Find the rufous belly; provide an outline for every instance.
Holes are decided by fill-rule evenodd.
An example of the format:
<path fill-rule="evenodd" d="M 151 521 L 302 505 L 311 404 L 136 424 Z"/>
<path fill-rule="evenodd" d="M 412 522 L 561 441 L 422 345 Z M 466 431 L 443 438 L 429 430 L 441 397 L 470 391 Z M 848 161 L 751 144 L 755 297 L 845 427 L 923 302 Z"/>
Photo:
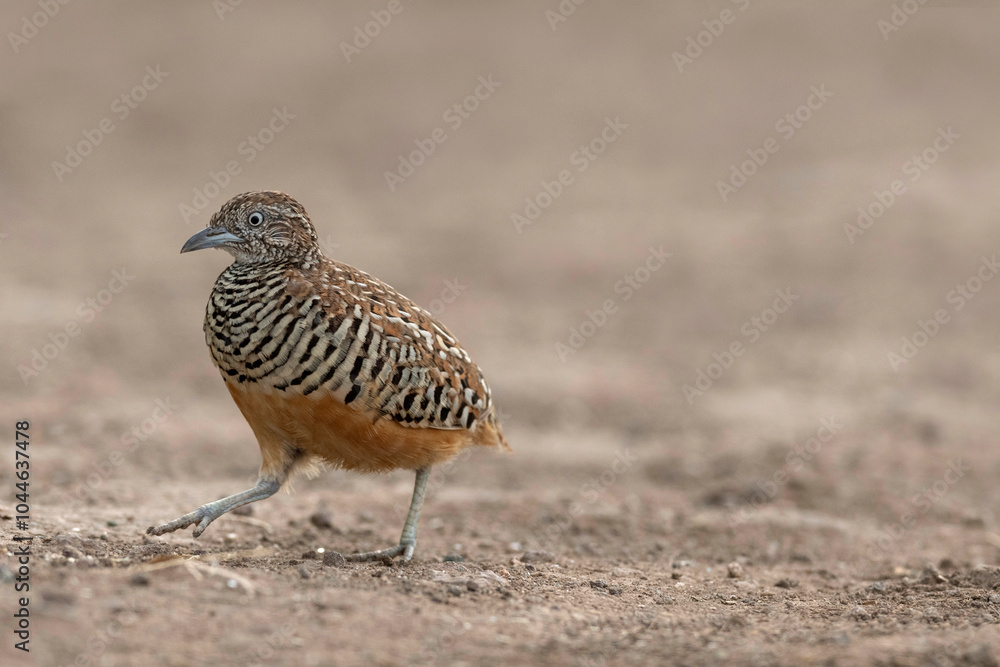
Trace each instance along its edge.
<path fill-rule="evenodd" d="M 340 398 L 320 391 L 307 395 L 286 395 L 280 392 L 263 390 L 256 385 L 227 382 L 227 388 L 258 439 L 263 460 L 262 473 L 275 472 L 288 469 L 290 457 L 294 457 L 298 451 L 336 468 L 373 473 L 397 469 L 420 469 L 449 459 L 468 446 L 478 443 L 485 434 L 461 429 L 450 430 L 405 427 L 390 418 L 375 419 L 358 409 L 344 404 Z"/>

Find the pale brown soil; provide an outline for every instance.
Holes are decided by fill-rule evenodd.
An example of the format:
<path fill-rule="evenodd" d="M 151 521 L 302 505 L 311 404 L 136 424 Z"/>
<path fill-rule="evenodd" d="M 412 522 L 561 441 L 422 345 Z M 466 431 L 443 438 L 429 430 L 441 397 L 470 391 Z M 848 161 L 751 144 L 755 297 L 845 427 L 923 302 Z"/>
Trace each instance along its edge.
<path fill-rule="evenodd" d="M 1000 281 L 969 283 L 1000 247 L 998 18 L 992 3 L 928 3 L 885 40 L 878 29 L 892 4 L 844 2 L 822 9 L 765 3 L 585 3 L 553 32 L 544 14 L 559 3 L 412 2 L 349 64 L 338 45 L 385 3 L 242 3 L 220 21 L 211 3 L 69 3 L 15 54 L 7 39 L 0 67 L 0 261 L 3 454 L 0 475 L 0 665 L 493 665 L 498 664 L 997 665 L 1000 654 L 1000 353 Z M 211 365 L 200 330 L 203 308 L 223 253 L 176 254 L 181 245 L 227 197 L 254 188 L 286 189 L 310 210 L 329 254 L 373 273 L 438 313 L 487 371 L 514 453 L 474 451 L 435 478 L 423 513 L 416 557 L 410 565 L 342 564 L 333 554 L 388 546 L 397 540 L 413 479 L 409 472 L 369 478 L 332 470 L 214 525 L 197 541 L 188 532 L 148 539 L 143 529 L 251 485 L 259 459 L 252 436 Z M 31 654 L 13 650 L 15 497 L 13 424 L 31 419 Z M 440 126 L 448 138 L 392 193 L 383 174 Z M 773 136 L 780 149 L 723 202 L 715 183 Z M 51 167 L 105 117 L 116 127 L 61 183 Z M 730 6 L 736 18 L 680 73 L 671 55 Z M 906 186 L 884 215 L 850 243 L 844 228 L 898 179 Z M 510 219 L 568 169 L 573 182 L 520 234 Z M 186 223 L 180 210 L 231 160 L 241 172 Z M 616 119 L 628 126 L 581 174 L 571 155 Z M 491 75 L 501 85 L 455 130 L 443 115 Z M 18 369 L 71 323 L 80 328 L 39 374 L 22 381 Z M 170 73 L 122 120 L 111 105 L 143 79 L 148 66 Z M 239 145 L 269 123 L 275 108 L 296 116 L 249 162 Z M 832 94 L 789 139 L 775 125 L 824 85 Z M 905 164 L 950 127 L 960 136 L 913 182 Z M 610 299 L 608 320 L 562 361 L 557 347 Z M 17 31 L 38 4 L 4 3 L 2 32 Z M 922 324 L 936 333 L 895 371 L 888 356 L 918 336 Z M 124 267 L 129 283 L 90 319 L 88 306 Z M 637 271 L 660 246 L 673 255 L 648 276 Z M 684 396 L 701 371 L 718 376 L 701 396 Z M 792 304 L 772 321 L 776 290 L 791 289 Z M 625 275 L 648 279 L 626 301 Z"/>

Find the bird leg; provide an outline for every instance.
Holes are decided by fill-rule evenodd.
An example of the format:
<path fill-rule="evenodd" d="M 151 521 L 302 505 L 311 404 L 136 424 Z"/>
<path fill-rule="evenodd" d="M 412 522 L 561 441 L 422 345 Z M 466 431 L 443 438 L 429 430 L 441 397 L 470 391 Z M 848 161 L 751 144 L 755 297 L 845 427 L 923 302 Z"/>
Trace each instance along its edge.
<path fill-rule="evenodd" d="M 274 495 L 281 488 L 281 481 L 270 477 L 260 477 L 255 486 L 244 491 L 204 505 L 195 510 L 168 523 L 153 527 L 149 527 L 146 532 L 151 535 L 159 535 L 185 528 L 196 523 L 193 533 L 194 538 L 198 538 L 214 520 L 236 508 Z"/>
<path fill-rule="evenodd" d="M 430 467 L 417 470 L 414 489 L 408 513 L 404 525 L 399 545 L 381 550 L 348 555 L 344 555 L 347 561 L 371 561 L 402 556 L 402 562 L 409 562 L 415 549 L 417 527 L 419 516 L 423 503 L 430 472 Z"/>

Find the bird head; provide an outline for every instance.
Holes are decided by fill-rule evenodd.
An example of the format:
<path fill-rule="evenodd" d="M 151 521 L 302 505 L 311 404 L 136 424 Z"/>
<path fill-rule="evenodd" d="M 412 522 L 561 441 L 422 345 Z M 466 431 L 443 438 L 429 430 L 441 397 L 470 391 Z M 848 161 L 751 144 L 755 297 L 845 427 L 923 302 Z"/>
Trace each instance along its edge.
<path fill-rule="evenodd" d="M 220 248 L 226 250 L 240 263 L 255 263 L 285 260 L 293 261 L 313 259 L 321 254 L 317 235 L 304 207 L 286 193 L 275 191 L 254 191 L 237 195 L 224 204 L 211 218 L 208 226 L 191 237 L 182 247 L 181 253 L 208 248 Z"/>

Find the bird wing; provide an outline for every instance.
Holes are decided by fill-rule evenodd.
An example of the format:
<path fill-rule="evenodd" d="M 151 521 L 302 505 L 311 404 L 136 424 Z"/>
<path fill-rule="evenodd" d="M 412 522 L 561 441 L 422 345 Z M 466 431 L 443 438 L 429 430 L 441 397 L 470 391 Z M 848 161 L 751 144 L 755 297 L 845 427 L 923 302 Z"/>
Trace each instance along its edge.
<path fill-rule="evenodd" d="M 494 426 L 490 390 L 480 370 L 454 336 L 435 317 L 385 283 L 354 267 L 326 259 L 310 269 L 289 269 L 285 292 L 302 303 L 303 325 L 314 328 L 299 366 L 303 369 L 287 380 L 288 389 L 306 394 L 320 392 L 338 394 L 344 402 L 371 415 L 373 419 L 390 418 L 406 427 L 442 429 L 473 429 L 484 419 Z"/>

